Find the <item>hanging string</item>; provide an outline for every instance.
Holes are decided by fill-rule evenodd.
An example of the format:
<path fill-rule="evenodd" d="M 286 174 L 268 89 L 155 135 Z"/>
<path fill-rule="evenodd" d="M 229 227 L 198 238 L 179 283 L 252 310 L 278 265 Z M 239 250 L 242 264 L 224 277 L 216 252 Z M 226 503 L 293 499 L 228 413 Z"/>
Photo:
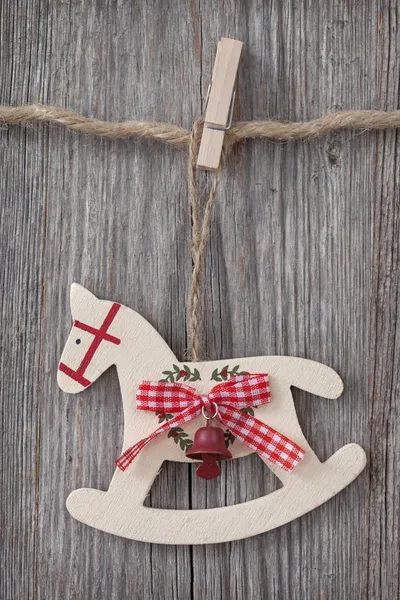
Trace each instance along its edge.
<path fill-rule="evenodd" d="M 35 104 L 20 107 L 0 106 L 0 126 L 39 123 L 64 126 L 73 131 L 111 139 L 127 139 L 135 136 L 158 140 L 173 146 L 189 148 L 188 171 L 188 191 L 192 214 L 192 231 L 191 248 L 193 265 L 192 278 L 188 303 L 187 325 L 191 358 L 196 361 L 201 359 L 202 342 L 201 297 L 200 291 L 203 273 L 204 254 L 209 235 L 217 188 L 229 152 L 234 144 L 248 138 L 264 138 L 284 141 L 314 138 L 345 129 L 374 130 L 400 128 L 400 111 L 344 111 L 326 115 L 318 119 L 304 122 L 252 121 L 235 123 L 225 136 L 223 150 L 219 167 L 214 176 L 203 213 L 202 219 L 198 194 L 196 164 L 203 127 L 203 121 L 195 121 L 191 131 L 170 124 L 147 121 L 110 122 L 86 117 L 69 110 L 53 106 Z"/>
<path fill-rule="evenodd" d="M 203 216 L 201 220 L 197 183 L 197 159 L 203 128 L 203 122 L 197 120 L 193 126 L 190 137 L 188 167 L 188 187 L 189 199 L 192 211 L 192 253 L 193 267 L 187 314 L 187 327 L 192 360 L 197 361 L 201 359 L 202 341 L 201 297 L 200 293 L 204 262 L 204 254 L 210 231 L 210 225 L 214 207 L 217 188 L 228 155 L 231 147 L 229 140 L 225 139 L 219 166 L 215 174 L 204 209 Z"/>

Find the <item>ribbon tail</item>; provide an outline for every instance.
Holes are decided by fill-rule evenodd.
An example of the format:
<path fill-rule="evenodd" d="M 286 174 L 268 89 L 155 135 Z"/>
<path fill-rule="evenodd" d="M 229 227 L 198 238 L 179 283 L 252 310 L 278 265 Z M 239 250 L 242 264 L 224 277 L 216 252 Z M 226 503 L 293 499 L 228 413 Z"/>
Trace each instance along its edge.
<path fill-rule="evenodd" d="M 303 449 L 287 437 L 259 420 L 244 412 L 233 409 L 228 406 L 219 406 L 218 420 L 228 428 L 237 439 L 256 452 L 271 462 L 279 466 L 286 471 L 291 471 L 303 458 L 305 453 Z"/>
<path fill-rule="evenodd" d="M 144 448 L 155 438 L 159 435 L 168 431 L 179 425 L 180 425 L 193 419 L 200 414 L 201 410 L 200 401 L 187 408 L 170 420 L 164 423 L 147 437 L 143 438 L 135 444 L 124 451 L 119 458 L 115 459 L 115 463 L 121 471 L 125 471 L 141 451 Z"/>

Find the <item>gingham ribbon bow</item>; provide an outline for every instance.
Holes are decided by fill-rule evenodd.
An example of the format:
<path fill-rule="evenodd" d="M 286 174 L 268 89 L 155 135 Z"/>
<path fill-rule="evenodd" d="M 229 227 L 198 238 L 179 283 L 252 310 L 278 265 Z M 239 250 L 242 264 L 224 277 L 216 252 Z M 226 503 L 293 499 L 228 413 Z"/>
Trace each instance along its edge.
<path fill-rule="evenodd" d="M 240 409 L 246 407 L 257 406 L 270 403 L 270 387 L 267 373 L 254 375 L 238 375 L 214 387 L 207 397 L 198 395 L 195 389 L 188 385 L 177 383 L 143 381 L 139 386 L 136 396 L 138 410 L 179 413 L 172 419 L 164 423 L 147 437 L 142 439 L 127 450 L 115 461 L 120 470 L 124 471 L 146 445 L 159 435 L 198 416 L 203 409 L 211 415 L 217 412 L 216 417 L 235 437 L 261 456 L 278 465 L 286 471 L 291 471 L 304 456 L 304 451 L 294 442 L 282 434 Z M 218 408 L 218 412 L 213 410 L 215 404 Z"/>

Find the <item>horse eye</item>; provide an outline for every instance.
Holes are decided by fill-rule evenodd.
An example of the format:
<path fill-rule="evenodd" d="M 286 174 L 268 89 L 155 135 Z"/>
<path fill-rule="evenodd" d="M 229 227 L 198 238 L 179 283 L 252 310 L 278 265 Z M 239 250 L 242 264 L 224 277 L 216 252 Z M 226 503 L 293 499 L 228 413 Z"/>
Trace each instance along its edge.
<path fill-rule="evenodd" d="M 77 339 L 76 342 L 76 344 L 80 344 L 81 343 L 81 339 Z"/>

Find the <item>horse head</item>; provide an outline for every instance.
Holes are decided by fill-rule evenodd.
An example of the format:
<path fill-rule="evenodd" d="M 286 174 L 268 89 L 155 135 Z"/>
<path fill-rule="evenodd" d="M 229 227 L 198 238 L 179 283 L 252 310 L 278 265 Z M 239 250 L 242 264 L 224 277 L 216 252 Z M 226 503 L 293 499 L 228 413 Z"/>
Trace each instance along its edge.
<path fill-rule="evenodd" d="M 73 326 L 63 351 L 58 370 L 58 384 L 63 391 L 70 393 L 76 393 L 86 388 L 92 383 L 106 370 L 116 362 L 117 350 L 121 342 L 121 334 L 123 330 L 123 324 L 121 318 L 122 306 L 117 303 L 99 299 L 86 289 L 74 282 L 71 287 L 70 301 L 73 320 Z"/>

